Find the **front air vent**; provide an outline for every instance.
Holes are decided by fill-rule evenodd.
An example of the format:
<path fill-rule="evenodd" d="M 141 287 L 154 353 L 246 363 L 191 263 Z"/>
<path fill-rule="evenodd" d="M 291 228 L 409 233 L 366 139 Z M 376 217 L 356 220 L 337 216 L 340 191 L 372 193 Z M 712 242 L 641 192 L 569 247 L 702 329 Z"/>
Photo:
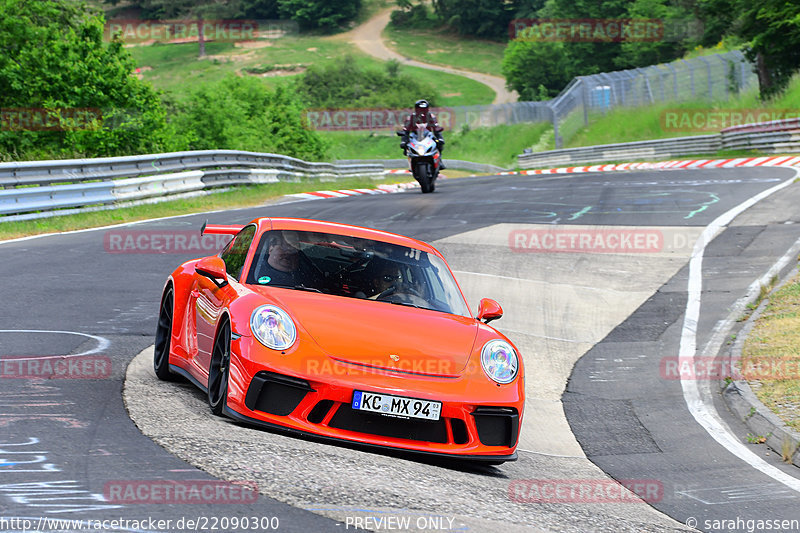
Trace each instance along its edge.
<path fill-rule="evenodd" d="M 252 380 L 245 399 L 245 404 L 248 409 L 280 416 L 287 416 L 298 406 L 308 392 L 314 392 L 308 382 L 301 379 L 272 372 L 262 371 L 257 373 Z"/>

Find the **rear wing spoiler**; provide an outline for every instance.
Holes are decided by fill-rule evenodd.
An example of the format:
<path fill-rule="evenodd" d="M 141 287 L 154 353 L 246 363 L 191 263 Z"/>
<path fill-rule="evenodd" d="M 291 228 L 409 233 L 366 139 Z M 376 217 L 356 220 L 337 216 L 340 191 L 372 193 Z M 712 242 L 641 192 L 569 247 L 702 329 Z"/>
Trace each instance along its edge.
<path fill-rule="evenodd" d="M 214 234 L 225 234 L 229 235 L 234 236 L 240 232 L 245 226 L 241 225 L 220 225 L 210 224 L 206 221 L 203 225 L 201 229 L 201 235 Z"/>

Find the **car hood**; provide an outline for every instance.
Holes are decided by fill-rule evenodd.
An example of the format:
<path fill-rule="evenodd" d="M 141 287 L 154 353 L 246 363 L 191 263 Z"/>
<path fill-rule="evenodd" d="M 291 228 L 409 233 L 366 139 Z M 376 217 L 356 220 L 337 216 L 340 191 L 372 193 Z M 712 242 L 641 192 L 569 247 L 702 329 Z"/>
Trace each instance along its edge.
<path fill-rule="evenodd" d="M 298 326 L 307 332 L 328 356 L 346 364 L 374 367 L 418 374 L 452 376 L 458 375 L 465 367 L 469 359 L 478 330 L 478 324 L 473 318 L 381 302 L 284 289 L 269 289 L 269 297 L 290 314 Z"/>

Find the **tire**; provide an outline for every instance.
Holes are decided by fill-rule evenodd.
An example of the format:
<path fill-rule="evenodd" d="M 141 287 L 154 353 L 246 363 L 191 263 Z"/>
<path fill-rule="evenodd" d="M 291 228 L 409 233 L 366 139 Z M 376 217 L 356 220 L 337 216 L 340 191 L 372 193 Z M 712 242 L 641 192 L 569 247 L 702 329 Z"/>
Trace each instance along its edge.
<path fill-rule="evenodd" d="M 162 299 L 155 336 L 154 353 L 154 370 L 156 375 L 160 380 L 167 381 L 175 381 L 175 375 L 170 372 L 169 365 L 169 356 L 171 345 L 171 340 L 174 312 L 174 291 L 171 285 L 165 292 Z"/>
<path fill-rule="evenodd" d="M 433 191 L 433 188 L 431 176 L 428 170 L 428 165 L 424 163 L 417 164 L 417 178 L 420 184 L 423 193 L 429 193 Z"/>
<path fill-rule="evenodd" d="M 227 401 L 228 382 L 229 376 L 231 332 L 230 323 L 226 320 L 220 327 L 216 338 L 215 339 L 210 363 L 208 385 L 207 389 L 209 406 L 213 414 L 221 416 Z"/>

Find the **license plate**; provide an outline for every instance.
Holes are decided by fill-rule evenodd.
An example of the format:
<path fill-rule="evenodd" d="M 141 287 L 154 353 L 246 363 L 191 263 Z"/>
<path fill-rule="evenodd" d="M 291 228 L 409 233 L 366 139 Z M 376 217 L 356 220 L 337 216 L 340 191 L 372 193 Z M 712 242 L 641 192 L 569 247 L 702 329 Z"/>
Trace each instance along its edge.
<path fill-rule="evenodd" d="M 430 420 L 439 420 L 441 411 L 441 402 L 383 394 L 358 391 L 354 391 L 352 409 L 379 413 L 392 416 L 418 418 Z"/>

